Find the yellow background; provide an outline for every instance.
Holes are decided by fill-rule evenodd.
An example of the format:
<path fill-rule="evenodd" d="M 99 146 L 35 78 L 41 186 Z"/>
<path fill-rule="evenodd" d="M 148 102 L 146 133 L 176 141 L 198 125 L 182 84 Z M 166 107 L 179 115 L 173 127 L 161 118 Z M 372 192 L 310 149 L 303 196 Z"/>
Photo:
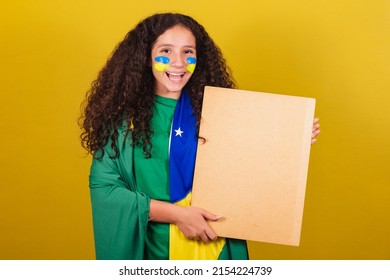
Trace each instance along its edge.
<path fill-rule="evenodd" d="M 202 23 L 223 51 L 241 89 L 313 97 L 317 99 L 316 115 L 321 118 L 322 132 L 317 143 L 312 147 L 301 240 L 301 246 L 295 247 L 249 242 L 251 259 L 390 259 L 390 109 L 390 0 L 318 0 L 199 1 L 127 1 L 37 0 L 31 1 L 11 0 L 2 2 L 0 13 L 0 57 L 1 61 L 0 104 L 0 185 L 0 259 L 94 259 L 94 254 L 88 183 L 90 158 L 80 146 L 77 122 L 79 107 L 88 88 L 114 47 L 139 20 L 156 12 L 173 11 L 189 14 Z"/>

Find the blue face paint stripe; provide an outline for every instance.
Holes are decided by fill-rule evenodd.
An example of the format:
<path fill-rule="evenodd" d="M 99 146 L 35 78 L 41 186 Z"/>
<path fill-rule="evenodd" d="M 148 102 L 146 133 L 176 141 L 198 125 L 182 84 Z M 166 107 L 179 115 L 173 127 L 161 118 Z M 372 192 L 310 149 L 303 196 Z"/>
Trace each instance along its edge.
<path fill-rule="evenodd" d="M 188 57 L 186 60 L 188 64 L 196 64 L 197 61 L 195 57 Z"/>
<path fill-rule="evenodd" d="M 170 59 L 168 57 L 164 56 L 159 56 L 154 59 L 157 63 L 161 63 L 166 64 L 170 63 Z"/>

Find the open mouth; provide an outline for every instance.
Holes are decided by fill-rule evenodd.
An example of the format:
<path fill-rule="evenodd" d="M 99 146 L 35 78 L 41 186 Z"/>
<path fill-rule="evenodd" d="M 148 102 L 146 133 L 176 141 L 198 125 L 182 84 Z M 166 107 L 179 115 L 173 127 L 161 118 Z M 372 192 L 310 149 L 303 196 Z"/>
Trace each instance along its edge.
<path fill-rule="evenodd" d="M 179 81 L 184 77 L 185 73 L 179 73 L 165 72 L 167 76 L 170 80 Z"/>

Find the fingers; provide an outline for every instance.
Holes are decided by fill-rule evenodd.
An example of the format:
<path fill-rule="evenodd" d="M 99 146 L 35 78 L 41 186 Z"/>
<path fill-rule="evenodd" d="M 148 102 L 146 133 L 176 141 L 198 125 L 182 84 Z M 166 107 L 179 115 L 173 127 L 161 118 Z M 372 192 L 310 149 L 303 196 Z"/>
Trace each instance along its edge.
<path fill-rule="evenodd" d="M 316 143 L 317 139 L 316 136 L 317 138 L 317 136 L 320 132 L 320 130 L 317 130 L 312 133 L 311 144 L 312 144 Z"/>
<path fill-rule="evenodd" d="M 200 240 L 203 242 L 208 243 L 217 239 L 218 237 L 214 232 L 214 231 L 209 228 L 210 229 L 204 229 L 206 230 L 197 235 L 199 236 L 191 237 L 189 237 L 189 239 L 197 241 L 201 241 Z"/>
<path fill-rule="evenodd" d="M 320 126 L 319 122 L 319 118 L 315 118 L 314 117 L 312 130 L 313 132 L 318 130 Z"/>
<path fill-rule="evenodd" d="M 206 233 L 204 231 L 201 235 L 200 233 L 200 238 L 203 242 L 207 243 L 211 242 L 210 241 Z"/>
<path fill-rule="evenodd" d="M 211 228 L 209 228 L 205 230 L 205 234 L 207 237 L 209 241 L 213 241 L 217 239 L 218 237 L 215 233 Z"/>
<path fill-rule="evenodd" d="M 218 236 L 216 234 L 212 229 L 208 223 L 208 221 L 218 221 L 222 216 L 212 214 L 204 209 L 199 208 L 190 206 L 185 209 L 190 214 L 183 222 L 177 223 L 177 225 L 184 235 L 189 239 L 197 241 L 201 241 L 207 243 L 217 239 Z"/>
<path fill-rule="evenodd" d="M 217 235 L 215 233 L 210 227 L 207 223 L 203 226 L 205 227 L 204 230 L 199 236 L 202 241 L 206 243 L 217 239 Z M 208 220 L 213 221 L 217 221 L 222 217 L 219 215 L 215 215 L 205 210 L 202 211 L 202 215 L 204 218 L 206 222 Z"/>
<path fill-rule="evenodd" d="M 313 122 L 312 131 L 311 144 L 314 144 L 317 140 L 316 138 L 320 132 L 319 126 L 320 128 L 319 119 L 320 118 L 314 118 Z"/>
<path fill-rule="evenodd" d="M 312 132 L 312 139 L 316 137 L 320 132 L 320 130 L 318 129 Z"/>

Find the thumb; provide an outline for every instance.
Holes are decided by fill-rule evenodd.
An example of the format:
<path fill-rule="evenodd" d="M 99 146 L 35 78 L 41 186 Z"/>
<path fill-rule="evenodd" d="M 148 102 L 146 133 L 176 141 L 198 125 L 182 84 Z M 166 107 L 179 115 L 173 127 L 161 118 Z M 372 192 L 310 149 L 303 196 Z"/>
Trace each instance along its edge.
<path fill-rule="evenodd" d="M 215 215 L 210 213 L 206 211 L 203 213 L 203 217 L 208 220 L 214 221 L 218 221 L 221 217 L 222 219 L 222 215 Z"/>

